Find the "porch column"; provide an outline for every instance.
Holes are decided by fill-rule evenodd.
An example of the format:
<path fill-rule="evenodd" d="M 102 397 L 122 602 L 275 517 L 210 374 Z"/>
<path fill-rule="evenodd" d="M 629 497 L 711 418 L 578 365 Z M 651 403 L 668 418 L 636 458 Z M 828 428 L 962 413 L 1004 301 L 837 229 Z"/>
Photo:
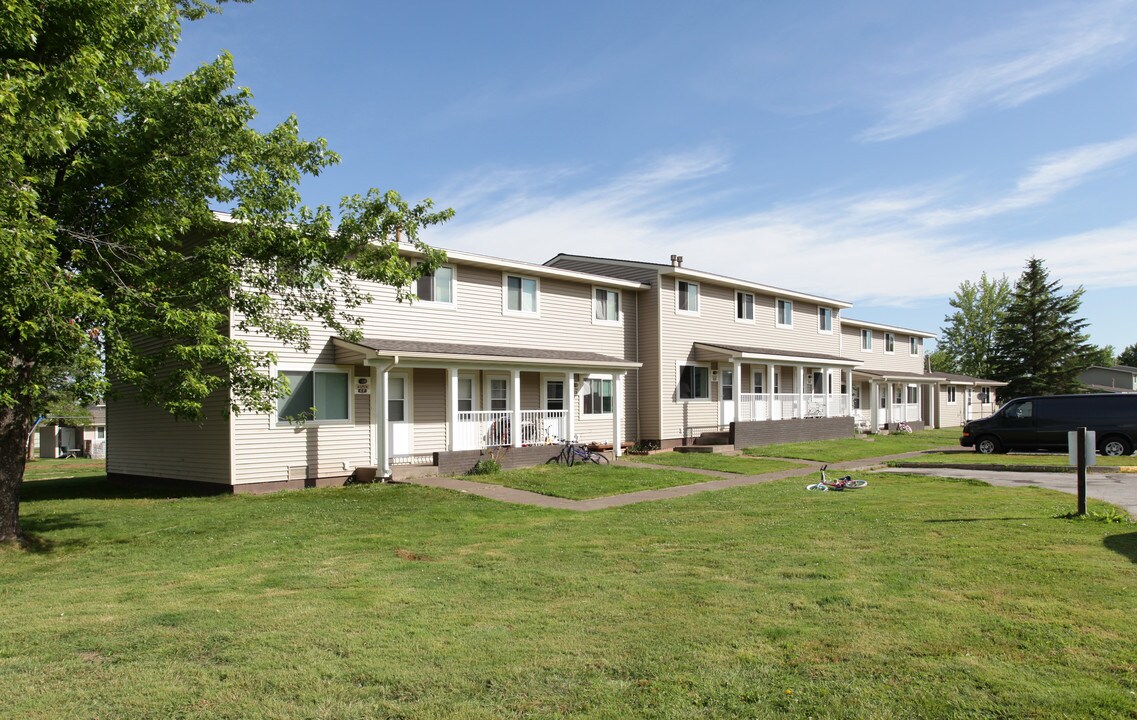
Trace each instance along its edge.
<path fill-rule="evenodd" d="M 512 417 L 510 425 L 511 435 L 511 445 L 514 447 L 521 447 L 521 393 L 520 370 L 514 367 L 511 371 L 512 388 L 511 392 L 512 410 Z"/>
<path fill-rule="evenodd" d="M 870 395 L 869 399 L 870 405 L 870 429 L 874 432 L 878 431 L 880 427 L 879 419 L 879 384 L 875 381 L 870 381 Z"/>
<path fill-rule="evenodd" d="M 886 417 L 885 422 L 891 425 L 893 421 L 894 412 L 895 412 L 893 405 L 893 383 L 885 383 L 886 401 Z"/>
<path fill-rule="evenodd" d="M 575 404 L 574 373 L 570 371 L 565 372 L 564 387 L 565 433 L 564 441 L 571 442 L 575 440 Z"/>
<path fill-rule="evenodd" d="M 383 479 L 390 478 L 392 473 L 391 469 L 389 445 L 389 411 L 387 399 L 388 393 L 389 371 L 390 366 L 386 366 L 377 369 L 377 381 L 375 391 L 376 423 L 376 463 L 378 476 Z"/>
<path fill-rule="evenodd" d="M 804 392 L 804 366 L 798 365 L 796 368 L 796 390 L 798 398 L 797 406 L 797 410 L 795 414 L 796 419 L 805 417 Z"/>
<path fill-rule="evenodd" d="M 734 383 L 733 390 L 734 395 L 733 400 L 733 416 L 729 421 L 738 421 L 741 415 L 740 410 L 740 398 L 743 386 L 742 365 L 741 359 L 734 359 L 732 363 Z"/>
<path fill-rule="evenodd" d="M 612 415 L 613 423 L 612 433 L 613 437 L 613 458 L 618 459 L 622 454 L 622 440 L 624 381 L 625 373 L 620 372 L 613 375 Z"/>
<path fill-rule="evenodd" d="M 766 420 L 773 420 L 774 390 L 774 378 L 775 366 L 771 363 L 766 363 L 766 372 L 765 393 L 768 398 L 766 410 Z"/>
<path fill-rule="evenodd" d="M 824 407 L 825 411 L 825 417 L 830 418 L 830 399 L 832 380 L 832 369 L 827 367 L 823 367 L 823 390 L 825 397 Z"/>
<path fill-rule="evenodd" d="M 842 370 L 843 374 L 847 372 L 847 380 L 845 384 L 846 389 L 845 398 L 846 415 L 852 417 L 856 415 L 852 404 L 853 382 L 853 371 L 851 367 L 846 370 Z"/>
<path fill-rule="evenodd" d="M 448 436 L 448 450 L 453 451 L 457 450 L 458 414 L 457 398 L 458 394 L 458 371 L 456 367 L 447 368 L 447 384 L 446 407 Z"/>

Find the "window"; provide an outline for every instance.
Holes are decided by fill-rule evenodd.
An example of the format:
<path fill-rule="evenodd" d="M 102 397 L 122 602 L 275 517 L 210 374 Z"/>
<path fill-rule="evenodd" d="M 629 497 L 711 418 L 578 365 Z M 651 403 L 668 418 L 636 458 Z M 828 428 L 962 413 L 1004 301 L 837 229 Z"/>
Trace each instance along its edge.
<path fill-rule="evenodd" d="M 454 304 L 454 269 L 449 266 L 439 266 L 432 275 L 425 275 L 420 277 L 417 282 L 416 293 L 421 301 L 449 304 Z"/>
<path fill-rule="evenodd" d="M 620 297 L 619 292 L 602 288 L 596 288 L 594 292 L 594 320 L 600 322 L 619 323 L 619 301 Z"/>
<path fill-rule="evenodd" d="M 824 333 L 832 333 L 832 316 L 833 312 L 831 308 L 823 307 L 818 307 L 818 318 L 819 332 Z"/>
<path fill-rule="evenodd" d="M 583 414 L 587 415 L 608 414 L 612 412 L 612 379 L 590 378 L 583 382 Z"/>
<path fill-rule="evenodd" d="M 491 378 L 489 381 L 489 410 L 494 411 L 505 411 L 509 410 L 508 380 L 504 378 Z"/>
<path fill-rule="evenodd" d="M 551 411 L 557 411 L 564 410 L 564 382 L 561 380 L 548 380 L 546 383 L 546 392 L 545 409 Z"/>
<path fill-rule="evenodd" d="M 721 380 L 720 385 L 720 390 L 721 400 L 726 401 L 731 401 L 734 399 L 733 386 L 733 370 L 722 370 L 720 373 Z"/>
<path fill-rule="evenodd" d="M 690 365 L 684 365 L 679 367 L 679 400 L 704 400 L 710 398 L 709 385 L 709 369 L 706 367 Z"/>
<path fill-rule="evenodd" d="M 758 394 L 764 394 L 764 371 L 754 371 L 753 376 L 753 393 Z"/>
<path fill-rule="evenodd" d="M 861 409 L 861 389 L 859 385 L 854 385 L 851 392 L 852 398 L 853 408 L 857 410 Z"/>
<path fill-rule="evenodd" d="M 957 402 L 956 395 L 956 386 L 948 386 L 946 390 L 947 400 L 947 404 L 954 404 Z"/>
<path fill-rule="evenodd" d="M 278 399 L 278 408 L 277 419 L 284 421 L 294 420 L 317 421 L 345 421 L 349 419 L 349 392 L 348 373 L 343 371 L 284 371 L 280 373 L 288 381 L 290 393 L 287 397 Z"/>
<path fill-rule="evenodd" d="M 519 276 L 506 275 L 506 309 L 511 312 L 527 313 L 536 314 L 538 310 L 538 284 L 537 279 Z"/>
<path fill-rule="evenodd" d="M 919 388 L 915 385 L 909 385 L 907 388 L 907 404 L 915 404 L 919 403 Z"/>
<path fill-rule="evenodd" d="M 457 408 L 459 412 L 472 412 L 474 409 L 474 382 L 473 378 L 465 377 L 458 377 Z"/>
<path fill-rule="evenodd" d="M 884 335 L 885 346 L 884 353 L 893 353 L 895 344 L 895 335 L 892 333 L 887 333 L 887 331 Z"/>
<path fill-rule="evenodd" d="M 899 405 L 904 404 L 905 400 L 905 390 L 904 386 L 900 385 L 894 385 L 894 404 Z"/>
<path fill-rule="evenodd" d="M 778 327 L 792 327 L 793 321 L 793 308 L 792 301 L 778 299 L 776 302 L 776 323 Z"/>
<path fill-rule="evenodd" d="M 754 295 L 750 293 L 738 292 L 736 295 L 736 319 L 743 321 L 754 321 L 754 307 L 755 299 Z"/>
<path fill-rule="evenodd" d="M 388 404 L 388 416 L 387 418 L 389 422 L 403 422 L 407 420 L 407 406 L 406 377 L 401 377 L 391 376 L 389 380 L 387 406 Z"/>
<path fill-rule="evenodd" d="M 96 439 L 101 440 L 106 438 L 106 426 L 100 426 L 96 428 Z"/>
<path fill-rule="evenodd" d="M 920 351 L 920 341 L 918 337 L 914 336 L 910 338 L 910 355 L 914 356 L 919 355 Z"/>
<path fill-rule="evenodd" d="M 680 280 L 677 283 L 677 309 L 679 312 L 695 314 L 699 313 L 699 288 L 698 284 Z"/>
<path fill-rule="evenodd" d="M 863 329 L 860 331 L 861 337 L 861 345 L 862 351 L 872 351 L 872 331 L 868 329 Z"/>

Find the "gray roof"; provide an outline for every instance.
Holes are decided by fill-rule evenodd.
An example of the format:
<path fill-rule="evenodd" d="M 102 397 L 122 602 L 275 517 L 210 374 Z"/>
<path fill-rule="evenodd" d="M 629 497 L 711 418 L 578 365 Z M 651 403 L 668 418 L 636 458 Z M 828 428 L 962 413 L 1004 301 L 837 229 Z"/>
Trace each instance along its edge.
<path fill-rule="evenodd" d="M 639 365 L 616 357 L 590 352 L 545 349 L 541 348 L 509 347 L 494 345 L 474 345 L 417 341 L 365 338 L 352 343 L 385 354 L 431 355 L 444 356 L 475 356 L 508 359 L 516 358 L 572 362 L 583 362 L 592 364 Z"/>
<path fill-rule="evenodd" d="M 935 374 L 913 373 L 901 371 L 893 371 L 871 370 L 859 368 L 853 371 L 856 374 L 866 375 L 874 377 L 891 378 L 908 379 L 926 382 L 934 382 L 940 380 L 940 376 Z"/>
<path fill-rule="evenodd" d="M 999 381 L 974 377 L 960 374 L 941 372 L 935 372 L 931 375 L 939 377 L 949 382 L 967 383 L 979 385 L 1002 386 L 1008 385 L 1007 383 Z"/>

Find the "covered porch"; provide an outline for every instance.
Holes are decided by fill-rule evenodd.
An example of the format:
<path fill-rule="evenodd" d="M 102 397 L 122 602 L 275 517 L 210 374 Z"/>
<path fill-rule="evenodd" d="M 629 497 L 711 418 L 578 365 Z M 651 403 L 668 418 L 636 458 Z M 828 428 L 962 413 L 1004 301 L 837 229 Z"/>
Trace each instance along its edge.
<path fill-rule="evenodd" d="M 939 378 L 922 374 L 900 372 L 857 370 L 854 374 L 855 391 L 854 396 L 854 413 L 859 427 L 872 432 L 894 429 L 902 423 L 918 428 L 935 426 L 932 407 Z"/>
<path fill-rule="evenodd" d="M 568 439 L 611 444 L 617 456 L 626 434 L 626 374 L 641 364 L 597 353 L 395 340 L 365 339 L 354 342 L 336 338 L 337 363 L 368 367 L 370 374 L 369 391 L 372 396 L 372 460 L 380 477 L 389 477 L 394 464 L 439 464 L 439 454 L 455 454 L 553 444 Z"/>

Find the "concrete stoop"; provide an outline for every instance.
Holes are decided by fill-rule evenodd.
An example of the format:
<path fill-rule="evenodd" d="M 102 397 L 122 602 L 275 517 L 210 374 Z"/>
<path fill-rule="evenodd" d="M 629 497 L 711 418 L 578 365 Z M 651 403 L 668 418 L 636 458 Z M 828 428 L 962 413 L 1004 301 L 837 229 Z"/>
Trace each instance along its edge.
<path fill-rule="evenodd" d="M 429 477 L 439 477 L 439 472 L 437 466 L 427 465 L 396 465 L 392 467 L 392 473 L 391 482 L 407 482 L 415 479 Z"/>
<path fill-rule="evenodd" d="M 735 446 L 728 444 L 697 444 L 686 446 L 679 446 L 672 449 L 676 452 L 685 453 L 700 453 L 733 454 L 735 451 Z"/>

